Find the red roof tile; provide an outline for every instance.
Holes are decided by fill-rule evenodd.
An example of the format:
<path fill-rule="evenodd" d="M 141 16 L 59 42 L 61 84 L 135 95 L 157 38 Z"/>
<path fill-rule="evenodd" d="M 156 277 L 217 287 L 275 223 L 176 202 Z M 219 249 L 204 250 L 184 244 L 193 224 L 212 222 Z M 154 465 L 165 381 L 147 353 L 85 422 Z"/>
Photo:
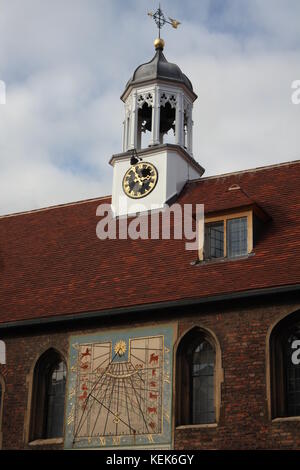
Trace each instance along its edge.
<path fill-rule="evenodd" d="M 185 240 L 110 240 L 100 241 L 96 236 L 96 226 L 99 219 L 96 215 L 96 210 L 100 202 L 109 202 L 109 199 L 98 199 L 9 216 L 0 218 L 0 323 L 19 320 L 56 316 L 175 300 L 198 298 L 270 287 L 300 284 L 300 161 L 211 178 L 203 178 L 187 184 L 179 200 L 182 203 L 204 203 L 206 212 L 213 212 L 246 205 L 253 201 L 272 217 L 254 249 L 255 255 L 245 259 L 194 266 L 190 263 L 196 259 L 196 251 L 185 251 Z M 240 186 L 240 190 L 227 191 L 234 184 Z"/>

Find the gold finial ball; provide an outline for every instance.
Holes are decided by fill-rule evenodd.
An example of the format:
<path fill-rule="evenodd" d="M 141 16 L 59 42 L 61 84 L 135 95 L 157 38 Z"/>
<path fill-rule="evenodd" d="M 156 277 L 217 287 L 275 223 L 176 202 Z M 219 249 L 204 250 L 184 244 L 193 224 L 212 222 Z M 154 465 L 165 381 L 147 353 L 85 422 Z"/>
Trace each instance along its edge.
<path fill-rule="evenodd" d="M 165 43 L 163 39 L 159 38 L 157 38 L 156 40 L 155 38 L 154 45 L 156 50 L 159 49 L 164 49 L 164 47 Z"/>

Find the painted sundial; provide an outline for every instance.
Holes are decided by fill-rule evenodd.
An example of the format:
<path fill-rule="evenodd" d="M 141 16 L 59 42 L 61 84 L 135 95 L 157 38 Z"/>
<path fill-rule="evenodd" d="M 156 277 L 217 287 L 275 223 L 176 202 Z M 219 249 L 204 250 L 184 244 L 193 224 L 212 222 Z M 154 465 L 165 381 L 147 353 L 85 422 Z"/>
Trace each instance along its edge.
<path fill-rule="evenodd" d="M 120 447 L 127 448 L 136 447 L 145 448 L 159 446 L 159 448 L 170 448 L 172 444 L 171 433 L 172 381 L 172 354 L 175 332 L 174 326 L 153 327 L 128 330 L 112 331 L 105 333 L 72 337 L 70 344 L 70 361 L 65 440 L 65 448 L 103 448 Z"/>

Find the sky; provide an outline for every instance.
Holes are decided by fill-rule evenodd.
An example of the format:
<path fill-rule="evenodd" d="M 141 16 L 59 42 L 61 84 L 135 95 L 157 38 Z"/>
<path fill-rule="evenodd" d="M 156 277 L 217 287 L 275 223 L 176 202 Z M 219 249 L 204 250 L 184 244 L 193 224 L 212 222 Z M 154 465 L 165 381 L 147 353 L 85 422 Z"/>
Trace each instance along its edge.
<path fill-rule="evenodd" d="M 120 96 L 136 67 L 154 56 L 153 40 L 157 37 L 157 28 L 146 12 L 157 10 L 158 1 L 147 0 L 0 0 L 0 79 L 6 84 L 6 104 L 0 104 L 0 215 L 24 211 L 111 194 L 113 168 L 108 163 L 111 155 L 122 151 L 122 127 L 124 111 Z M 164 53 L 169 62 L 177 63 L 192 82 L 198 98 L 194 104 L 194 157 L 206 170 L 208 176 L 300 159 L 300 106 L 292 103 L 292 83 L 300 78 L 300 0 L 168 0 L 161 0 L 161 6 L 166 15 L 182 22 L 177 30 L 165 25 L 161 34 L 166 43 Z"/>

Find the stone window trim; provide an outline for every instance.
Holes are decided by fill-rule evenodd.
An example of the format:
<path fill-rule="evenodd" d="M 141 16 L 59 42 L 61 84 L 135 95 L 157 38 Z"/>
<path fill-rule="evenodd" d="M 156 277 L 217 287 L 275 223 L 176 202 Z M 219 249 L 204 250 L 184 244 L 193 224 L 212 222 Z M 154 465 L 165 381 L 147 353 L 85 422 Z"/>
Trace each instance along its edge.
<path fill-rule="evenodd" d="M 62 445 L 64 442 L 64 438 L 62 437 L 60 438 L 56 438 L 42 439 L 38 439 L 30 442 L 27 444 L 31 447 L 46 446 Z"/>
<path fill-rule="evenodd" d="M 274 418 L 270 421 L 272 421 L 272 424 L 288 422 L 295 422 L 300 421 L 300 416 L 294 416 L 290 417 L 280 417 Z"/>
<path fill-rule="evenodd" d="M 185 430 L 189 429 L 190 430 L 212 429 L 216 428 L 218 427 L 218 423 L 208 423 L 206 424 L 194 424 L 182 425 L 178 425 L 176 426 L 176 430 Z"/>
<path fill-rule="evenodd" d="M 197 323 L 185 330 L 177 340 L 174 346 L 174 375 L 175 379 L 173 385 L 173 413 L 175 417 L 174 422 L 174 430 L 193 429 L 217 428 L 219 424 L 221 404 L 221 392 L 222 384 L 224 381 L 224 371 L 222 365 L 222 354 L 219 340 L 213 331 L 205 326 Z M 202 334 L 203 339 L 211 343 L 215 350 L 215 362 L 214 385 L 215 420 L 215 423 L 187 424 L 179 424 L 179 408 L 181 401 L 181 397 L 182 393 L 180 389 L 178 373 L 178 348 L 188 333 L 192 333 L 194 329 L 200 335 Z"/>
<path fill-rule="evenodd" d="M 277 403 L 278 403 L 277 395 L 281 392 L 276 387 L 280 387 L 282 392 L 282 377 L 274 377 L 274 364 L 275 366 L 274 348 L 282 330 L 289 327 L 294 323 L 299 323 L 300 319 L 300 310 L 294 308 L 293 310 L 285 313 L 276 319 L 269 328 L 266 337 L 266 349 L 265 353 L 266 361 L 266 388 L 267 410 L 267 415 L 269 420 L 274 425 L 286 422 L 300 422 L 300 416 L 278 416 L 279 412 Z"/>
<path fill-rule="evenodd" d="M 27 387 L 28 389 L 27 404 L 24 422 L 24 436 L 25 444 L 30 446 L 49 445 L 55 445 L 64 443 L 64 438 L 62 437 L 48 439 L 41 439 L 33 437 L 32 430 L 32 416 L 34 404 L 34 386 L 35 370 L 38 362 L 44 354 L 51 350 L 53 350 L 61 359 L 65 363 L 67 376 L 68 381 L 68 362 L 66 356 L 60 349 L 53 345 L 49 344 L 46 348 L 44 348 L 36 355 L 32 364 L 29 372 L 26 378 Z M 66 408 L 67 392 L 65 395 L 65 410 Z"/>

